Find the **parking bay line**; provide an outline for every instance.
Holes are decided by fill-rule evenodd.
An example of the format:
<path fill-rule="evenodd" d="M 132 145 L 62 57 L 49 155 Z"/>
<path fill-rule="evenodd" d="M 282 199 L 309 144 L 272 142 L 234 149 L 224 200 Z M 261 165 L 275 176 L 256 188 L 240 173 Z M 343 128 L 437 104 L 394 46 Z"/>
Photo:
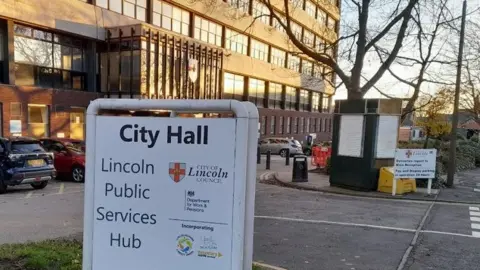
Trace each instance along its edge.
<path fill-rule="evenodd" d="M 385 226 L 365 224 L 358 223 L 340 222 L 331 221 L 323 220 L 312 220 L 293 218 L 284 217 L 268 216 L 255 216 L 255 218 L 260 219 L 273 220 L 290 221 L 295 222 L 316 224 L 339 225 L 364 228 L 377 229 L 395 231 L 409 232 L 414 233 L 418 230 L 412 229 L 396 227 Z M 479 231 L 478 236 L 474 234 L 470 235 L 471 234 L 452 233 L 448 232 L 427 230 L 420 230 L 420 233 L 428 233 L 446 235 L 465 237 L 472 238 L 480 238 L 480 233 Z"/>
<path fill-rule="evenodd" d="M 23 198 L 27 199 L 32 197 L 33 193 L 33 191 L 29 191 L 25 197 Z"/>
<path fill-rule="evenodd" d="M 65 187 L 64 183 L 61 183 L 59 189 L 58 193 L 56 194 L 63 194 L 64 193 L 64 189 Z"/>

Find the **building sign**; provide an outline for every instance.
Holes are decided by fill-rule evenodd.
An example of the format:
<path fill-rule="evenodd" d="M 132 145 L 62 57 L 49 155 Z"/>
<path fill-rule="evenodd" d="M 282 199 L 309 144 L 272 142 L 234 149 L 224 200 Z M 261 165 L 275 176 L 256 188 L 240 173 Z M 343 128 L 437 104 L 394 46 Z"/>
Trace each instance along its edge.
<path fill-rule="evenodd" d="M 404 178 L 422 178 L 429 179 L 435 177 L 436 159 L 437 149 L 397 149 L 395 153 L 394 176 L 395 179 Z"/>
<path fill-rule="evenodd" d="M 236 118 L 214 119 L 97 116 L 96 121 L 96 140 L 94 177 L 93 256 L 92 269 L 175 269 L 182 270 L 199 269 L 220 270 L 231 269 L 232 259 L 234 205 Z"/>
<path fill-rule="evenodd" d="M 197 81 L 198 77 L 198 60 L 191 58 L 189 58 L 188 61 L 188 73 L 190 80 L 194 83 Z"/>

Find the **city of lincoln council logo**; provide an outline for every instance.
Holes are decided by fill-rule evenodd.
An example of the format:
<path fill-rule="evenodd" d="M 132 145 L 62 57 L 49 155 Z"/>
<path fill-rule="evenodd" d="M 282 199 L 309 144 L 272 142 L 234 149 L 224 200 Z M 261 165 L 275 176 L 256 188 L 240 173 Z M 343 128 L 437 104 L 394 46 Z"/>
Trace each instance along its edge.
<path fill-rule="evenodd" d="M 172 180 L 176 183 L 180 182 L 185 176 L 186 172 L 186 165 L 185 163 L 171 162 L 169 164 L 169 175 Z"/>

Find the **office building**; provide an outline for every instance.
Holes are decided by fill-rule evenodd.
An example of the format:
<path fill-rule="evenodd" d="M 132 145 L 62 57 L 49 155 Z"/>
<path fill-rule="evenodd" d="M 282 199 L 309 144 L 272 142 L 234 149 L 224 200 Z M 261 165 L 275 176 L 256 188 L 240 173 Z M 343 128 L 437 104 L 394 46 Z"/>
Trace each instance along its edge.
<path fill-rule="evenodd" d="M 5 0 L 0 3 L 0 77 L 1 135 L 46 136 L 84 139 L 85 133 L 85 110 L 91 100 L 101 97 L 111 98 L 174 99 L 229 99 L 248 100 L 256 104 L 260 113 L 260 136 L 294 137 L 303 140 L 307 134 L 317 134 L 318 139 L 325 140 L 330 136 L 332 123 L 330 111 L 333 88 L 326 80 L 334 80 L 334 75 L 329 69 L 298 53 L 266 6 L 256 0 L 230 0 L 226 1 L 186 0 L 165 1 L 157 0 Z M 337 38 L 339 15 L 339 0 L 292 0 L 292 29 L 305 44 L 334 56 L 336 51 L 330 46 Z"/>

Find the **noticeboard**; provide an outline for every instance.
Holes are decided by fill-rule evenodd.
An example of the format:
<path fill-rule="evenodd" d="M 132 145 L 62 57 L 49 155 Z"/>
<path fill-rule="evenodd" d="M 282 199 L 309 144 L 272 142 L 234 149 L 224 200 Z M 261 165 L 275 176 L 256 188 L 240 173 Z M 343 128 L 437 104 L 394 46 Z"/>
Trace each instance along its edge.
<path fill-rule="evenodd" d="M 422 178 L 427 179 L 435 177 L 436 159 L 437 149 L 397 149 L 395 153 L 394 174 L 394 178 Z"/>

